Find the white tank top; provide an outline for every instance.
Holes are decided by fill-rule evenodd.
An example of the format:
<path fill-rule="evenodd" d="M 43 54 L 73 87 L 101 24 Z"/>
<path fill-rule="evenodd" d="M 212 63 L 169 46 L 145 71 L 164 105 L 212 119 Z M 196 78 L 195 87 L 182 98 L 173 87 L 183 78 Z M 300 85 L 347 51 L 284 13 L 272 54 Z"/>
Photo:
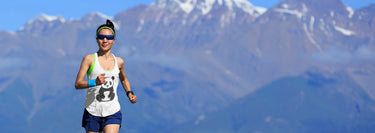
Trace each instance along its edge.
<path fill-rule="evenodd" d="M 95 53 L 94 56 L 94 60 L 87 74 L 88 80 L 95 79 L 100 75 L 105 72 L 105 82 L 104 84 L 93 87 L 88 88 L 86 98 L 86 100 L 84 104 L 86 108 L 87 111 L 91 114 L 95 116 L 104 117 L 114 114 L 120 110 L 120 105 L 118 101 L 117 90 L 117 89 L 119 82 L 119 75 L 120 71 L 118 67 L 117 61 L 115 56 L 112 53 L 115 63 L 115 65 L 112 70 L 104 70 L 101 66 L 98 59 L 97 53 Z"/>

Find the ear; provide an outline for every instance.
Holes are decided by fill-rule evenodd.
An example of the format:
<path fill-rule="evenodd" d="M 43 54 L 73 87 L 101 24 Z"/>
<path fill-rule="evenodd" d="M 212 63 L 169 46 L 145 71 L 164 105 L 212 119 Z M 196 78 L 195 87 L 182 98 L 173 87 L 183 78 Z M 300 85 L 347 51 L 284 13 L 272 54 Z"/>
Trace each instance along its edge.
<path fill-rule="evenodd" d="M 112 76 L 112 80 L 116 79 L 114 78 L 116 77 Z"/>

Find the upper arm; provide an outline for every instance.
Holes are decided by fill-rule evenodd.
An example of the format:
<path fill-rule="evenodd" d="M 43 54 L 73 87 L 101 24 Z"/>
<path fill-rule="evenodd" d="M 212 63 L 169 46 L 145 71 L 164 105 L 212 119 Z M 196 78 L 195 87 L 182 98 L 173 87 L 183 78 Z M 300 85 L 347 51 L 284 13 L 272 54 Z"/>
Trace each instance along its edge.
<path fill-rule="evenodd" d="M 92 54 L 90 55 L 86 55 L 83 59 L 81 63 L 81 65 L 79 71 L 77 75 L 76 83 L 80 81 L 83 81 L 85 76 L 87 72 L 91 66 L 91 65 L 94 60 L 93 58 L 94 58 Z"/>
<path fill-rule="evenodd" d="M 124 66 L 124 60 L 122 58 L 118 57 L 116 57 L 117 61 L 118 61 L 118 65 L 120 72 L 119 76 L 120 80 L 125 80 L 126 78 L 126 76 Z"/>

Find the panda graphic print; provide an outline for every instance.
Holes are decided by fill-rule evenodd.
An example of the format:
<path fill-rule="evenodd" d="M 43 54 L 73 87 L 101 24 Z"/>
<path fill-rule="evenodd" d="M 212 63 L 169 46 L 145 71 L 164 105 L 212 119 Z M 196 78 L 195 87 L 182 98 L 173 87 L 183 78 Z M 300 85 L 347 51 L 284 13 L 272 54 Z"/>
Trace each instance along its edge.
<path fill-rule="evenodd" d="M 101 85 L 101 86 L 97 95 L 96 96 L 96 100 L 100 102 L 107 102 L 112 101 L 115 97 L 114 87 L 114 83 L 115 77 L 113 76 L 109 78 L 107 78 L 105 79 L 105 83 Z"/>

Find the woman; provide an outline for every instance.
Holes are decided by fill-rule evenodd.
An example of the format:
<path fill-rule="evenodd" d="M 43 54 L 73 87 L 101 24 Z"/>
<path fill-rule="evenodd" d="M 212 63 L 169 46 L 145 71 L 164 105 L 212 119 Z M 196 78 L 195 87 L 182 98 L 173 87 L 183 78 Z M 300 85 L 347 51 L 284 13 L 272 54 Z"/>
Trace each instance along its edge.
<path fill-rule="evenodd" d="M 76 89 L 83 89 L 88 88 L 86 97 L 84 114 L 82 120 L 82 125 L 86 130 L 87 133 L 101 132 L 108 133 L 118 133 L 121 126 L 122 116 L 120 110 L 120 106 L 117 95 L 117 88 L 119 81 L 120 81 L 131 103 L 136 103 L 137 98 L 131 90 L 129 82 L 125 75 L 124 62 L 120 57 L 116 57 L 110 52 L 115 40 L 115 31 L 113 23 L 109 20 L 107 20 L 106 24 L 99 26 L 96 31 L 96 39 L 99 49 L 96 53 L 87 55 L 83 59 L 80 69 L 77 75 L 75 86 Z M 84 81 L 85 75 L 87 74 L 88 81 Z"/>

